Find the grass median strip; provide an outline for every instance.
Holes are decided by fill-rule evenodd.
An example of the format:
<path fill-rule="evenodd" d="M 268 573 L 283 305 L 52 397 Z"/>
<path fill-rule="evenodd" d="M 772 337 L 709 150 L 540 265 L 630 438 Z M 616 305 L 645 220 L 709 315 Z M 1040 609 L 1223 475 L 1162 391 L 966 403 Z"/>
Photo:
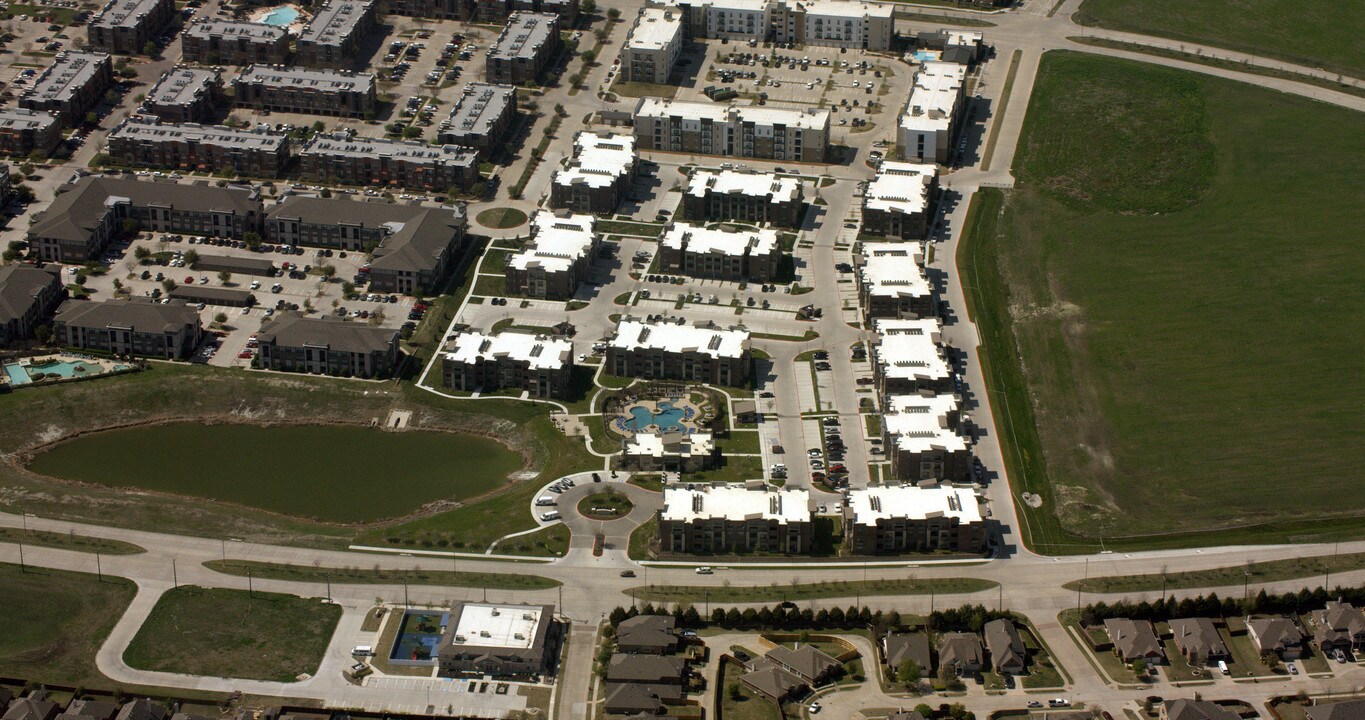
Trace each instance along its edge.
<path fill-rule="evenodd" d="M 67 533 L 31 530 L 27 531 L 16 528 L 0 528 L 0 542 L 19 543 L 32 546 L 111 555 L 132 555 L 146 552 L 145 548 L 126 542 Z"/>
<path fill-rule="evenodd" d="M 1303 557 L 1192 571 L 1172 572 L 1163 574 L 1151 574 L 1096 577 L 1064 584 L 1066 589 L 1097 593 L 1112 593 L 1160 590 L 1163 586 L 1168 589 L 1204 588 L 1240 585 L 1249 579 L 1250 583 L 1263 583 L 1324 575 L 1328 572 L 1345 572 L 1365 567 L 1365 553 L 1353 553 L 1330 557 Z"/>
<path fill-rule="evenodd" d="M 260 579 L 312 582 L 320 583 L 328 581 L 341 584 L 396 584 L 400 583 L 516 590 L 537 590 L 558 587 L 561 583 L 549 578 L 533 575 L 422 569 L 381 569 L 354 567 L 318 567 L 235 560 L 205 562 L 204 566 L 217 572 L 244 577 L 250 572 L 252 577 Z"/>
<path fill-rule="evenodd" d="M 866 596 L 947 594 L 967 594 L 979 592 L 997 587 L 994 581 L 972 578 L 937 578 L 933 579 L 888 579 L 863 582 L 853 581 L 837 581 L 803 584 L 797 583 L 760 586 L 688 586 L 652 585 L 629 588 L 626 593 L 638 599 L 654 602 L 758 603 Z"/>

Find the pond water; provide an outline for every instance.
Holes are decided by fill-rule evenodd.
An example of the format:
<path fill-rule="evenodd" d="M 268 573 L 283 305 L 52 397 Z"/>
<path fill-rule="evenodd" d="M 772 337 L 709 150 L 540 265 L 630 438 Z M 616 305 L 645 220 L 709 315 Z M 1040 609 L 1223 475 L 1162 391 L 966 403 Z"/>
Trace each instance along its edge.
<path fill-rule="evenodd" d="M 40 474 L 115 487 L 146 489 L 228 501 L 288 515 L 337 522 L 365 522 L 404 515 L 433 500 L 467 498 L 492 490 L 507 482 L 508 474 L 521 469 L 521 456 L 499 443 L 479 436 L 433 432 L 387 432 L 362 427 L 217 425 L 174 423 L 94 433 L 66 442 L 36 456 L 28 468 Z"/>

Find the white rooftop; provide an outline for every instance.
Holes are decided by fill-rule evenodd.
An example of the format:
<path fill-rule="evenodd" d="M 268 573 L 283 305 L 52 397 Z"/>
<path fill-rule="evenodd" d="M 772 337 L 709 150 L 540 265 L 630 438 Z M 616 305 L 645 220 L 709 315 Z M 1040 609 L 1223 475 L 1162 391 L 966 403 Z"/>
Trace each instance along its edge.
<path fill-rule="evenodd" d="M 815 129 L 828 129 L 830 121 L 830 112 L 822 109 L 791 110 L 768 107 L 742 106 L 724 106 L 711 103 L 676 101 L 655 97 L 643 97 L 634 111 L 637 116 L 656 117 L 678 116 L 685 120 L 696 120 L 709 119 L 716 123 L 751 122 L 760 127 L 768 127 L 780 123 L 790 128 Z"/>
<path fill-rule="evenodd" d="M 902 379 L 940 380 L 950 377 L 950 371 L 938 345 L 941 339 L 941 327 L 938 318 L 916 319 L 883 319 L 876 321 L 876 330 L 880 336 L 880 341 L 876 348 L 876 357 L 884 377 Z"/>
<path fill-rule="evenodd" d="M 640 15 L 625 44 L 625 48 L 636 50 L 660 50 L 679 42 L 682 32 L 681 10 L 668 8 L 646 7 Z"/>
<path fill-rule="evenodd" d="M 864 243 L 862 247 L 865 263 L 861 269 L 862 282 L 871 296 L 884 297 L 926 297 L 932 293 L 922 265 L 923 255 L 917 243 Z"/>
<path fill-rule="evenodd" d="M 900 119 L 900 126 L 908 130 L 921 131 L 947 131 L 965 79 L 966 67 L 957 63 L 939 62 L 926 62 L 915 76 L 915 80 L 906 109 Z"/>
<path fill-rule="evenodd" d="M 668 7 L 674 7 L 684 4 L 697 8 L 713 9 L 719 11 L 737 11 L 764 12 L 768 7 L 770 0 L 658 0 L 656 4 Z"/>
<path fill-rule="evenodd" d="M 688 522 L 688 521 L 723 518 L 728 521 L 741 521 L 749 519 L 776 520 L 781 523 L 806 522 L 811 521 L 810 492 L 803 489 L 751 489 L 737 484 L 717 487 L 702 487 L 695 489 L 680 487 L 670 487 L 664 489 L 664 508 L 661 516 L 663 520 Z"/>
<path fill-rule="evenodd" d="M 504 332 L 497 334 L 487 334 L 475 331 L 459 333 L 447 346 L 446 358 L 456 362 L 472 364 L 480 360 L 489 361 L 505 358 L 525 363 L 532 369 L 557 369 L 565 367 L 571 360 L 573 351 L 572 342 L 568 340 L 515 332 Z"/>
<path fill-rule="evenodd" d="M 869 183 L 866 193 L 865 206 L 873 209 L 909 214 L 924 213 L 929 205 L 930 189 L 934 182 L 937 172 L 936 165 L 898 162 L 884 162 L 873 181 Z"/>
<path fill-rule="evenodd" d="M 877 520 L 898 518 L 921 519 L 940 517 L 956 517 L 963 523 L 981 522 L 982 518 L 978 501 L 971 489 L 940 486 L 929 488 L 910 486 L 893 486 L 850 490 L 849 495 L 850 507 L 855 523 L 862 525 L 875 525 Z"/>
<path fill-rule="evenodd" d="M 626 455 L 647 456 L 655 458 L 661 458 L 667 455 L 685 458 L 696 456 L 707 456 L 713 452 L 714 442 L 712 432 L 696 432 L 688 434 L 677 434 L 667 438 L 662 433 L 636 433 L 636 434 L 626 442 L 624 451 Z"/>
<path fill-rule="evenodd" d="M 454 643 L 475 646 L 525 649 L 532 647 L 543 610 L 540 606 L 486 604 L 482 603 L 465 603 L 462 607 L 454 633 Z"/>
<path fill-rule="evenodd" d="M 694 171 L 690 178 L 687 193 L 699 197 L 704 197 L 709 193 L 735 193 L 756 197 L 771 197 L 773 202 L 788 202 L 796 200 L 800 193 L 800 182 L 794 177 L 780 177 L 775 174 L 745 171 L 727 170 L 715 171 L 698 169 Z"/>
<path fill-rule="evenodd" d="M 523 250 L 509 258 L 507 266 L 521 270 L 539 266 L 548 272 L 567 271 L 578 260 L 590 253 L 594 240 L 595 218 L 590 215 L 570 215 L 562 217 L 548 211 L 539 210 L 532 219 L 533 237 Z"/>
<path fill-rule="evenodd" d="M 953 395 L 897 395 L 888 398 L 883 420 L 883 425 L 888 435 L 892 437 L 897 449 L 909 452 L 923 452 L 938 450 L 953 452 L 966 450 L 966 441 L 950 425 L 949 416 L 958 410 L 958 399 Z"/>
<path fill-rule="evenodd" d="M 869 17 L 892 18 L 894 10 L 891 4 L 853 2 L 849 0 L 809 0 L 798 4 L 805 10 L 807 16 L 817 16 L 847 18 L 858 18 Z"/>
<path fill-rule="evenodd" d="M 622 134 L 599 134 L 581 131 L 575 139 L 575 157 L 571 159 L 566 167 L 555 174 L 554 183 L 564 185 L 583 184 L 593 187 L 604 187 L 612 185 L 622 176 L 629 172 L 637 157 L 634 135 Z"/>
<path fill-rule="evenodd" d="M 668 323 L 651 323 L 630 319 L 623 319 L 618 324 L 616 333 L 611 342 L 612 347 L 628 351 L 640 349 L 656 349 L 671 353 L 699 352 L 717 358 L 739 358 L 749 349 L 749 332 L 742 330 L 732 329 L 728 330 L 714 329 Z"/>
<path fill-rule="evenodd" d="M 660 240 L 660 246 L 682 250 L 685 238 L 688 252 L 697 253 L 714 253 L 730 256 L 744 256 L 747 251 L 750 256 L 770 254 L 777 251 L 778 243 L 777 231 L 770 229 L 735 231 L 712 229 L 680 222 L 671 225 Z"/>

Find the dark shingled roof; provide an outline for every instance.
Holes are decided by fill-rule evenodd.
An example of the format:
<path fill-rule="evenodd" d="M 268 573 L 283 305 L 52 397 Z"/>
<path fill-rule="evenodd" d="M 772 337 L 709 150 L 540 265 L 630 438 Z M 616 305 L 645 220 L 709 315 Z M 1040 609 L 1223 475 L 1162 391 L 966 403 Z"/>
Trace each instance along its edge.
<path fill-rule="evenodd" d="M 268 219 L 287 218 L 310 224 L 332 224 L 343 222 L 373 228 L 389 225 L 392 231 L 374 251 L 371 267 L 375 270 L 418 271 L 430 268 L 436 256 L 446 249 L 452 239 L 463 233 L 467 225 L 464 207 L 436 208 L 342 199 L 295 196 L 287 199 L 269 211 Z"/>
<path fill-rule="evenodd" d="M 376 327 L 329 316 L 325 318 L 308 318 L 297 312 L 286 312 L 264 323 L 257 334 L 259 341 L 285 347 L 300 347 L 308 345 L 344 352 L 362 353 L 386 351 L 396 341 L 398 333 L 397 329 Z"/>
<path fill-rule="evenodd" d="M 1149 621 L 1143 620 L 1136 621 L 1125 618 L 1109 618 L 1104 621 L 1105 628 L 1119 655 L 1126 660 L 1146 658 L 1164 657 L 1164 650 Z"/>
<path fill-rule="evenodd" d="M 54 265 L 52 269 L 38 268 L 31 265 L 16 264 L 0 267 L 0 323 L 6 323 L 23 316 L 34 303 L 36 294 L 43 288 L 51 284 L 60 267 Z"/>
<path fill-rule="evenodd" d="M 813 646 L 806 644 L 793 649 L 781 645 L 766 653 L 765 657 L 777 664 L 789 669 L 803 678 L 813 681 L 823 677 L 828 673 L 840 666 L 839 662 L 834 658 Z"/>
<path fill-rule="evenodd" d="M 1316 704 L 1306 709 L 1306 713 L 1309 720 L 1365 720 L 1365 700 L 1351 700 L 1339 702 Z"/>
<path fill-rule="evenodd" d="M 1241 720 L 1238 714 L 1214 702 L 1182 699 L 1165 701 L 1166 720 Z"/>
<path fill-rule="evenodd" d="M 610 682 L 663 682 L 668 679 L 678 684 L 684 674 L 687 662 L 681 657 L 622 654 L 618 652 L 611 657 L 606 680 Z"/>
<path fill-rule="evenodd" d="M 86 176 L 57 196 L 38 221 L 28 229 L 32 236 L 85 241 L 99 225 L 109 203 L 115 199 L 122 198 L 139 207 L 155 206 L 202 212 L 219 211 L 243 215 L 249 212 L 260 212 L 261 206 L 254 190 L 238 187 L 217 187 L 213 185 L 190 185 L 167 182 L 142 181 L 101 176 Z"/>
<path fill-rule="evenodd" d="M 918 664 L 923 674 L 928 675 L 932 673 L 932 659 L 928 637 L 923 633 L 896 633 L 885 636 L 884 647 L 888 666 L 893 669 L 897 669 L 906 659 L 912 659 Z"/>
<path fill-rule="evenodd" d="M 200 320 L 194 309 L 180 302 L 162 303 L 131 300 L 88 301 L 80 300 L 68 300 L 59 307 L 56 316 L 57 322 L 80 327 L 104 328 L 109 327 L 126 327 L 137 333 L 152 333 L 175 332 L 187 325 L 196 325 Z"/>
<path fill-rule="evenodd" d="M 997 670 L 1010 667 L 1022 669 L 1026 660 L 1026 649 L 1014 623 L 1010 620 L 1001 618 L 988 623 L 983 627 L 986 644 L 990 652 L 992 664 Z"/>

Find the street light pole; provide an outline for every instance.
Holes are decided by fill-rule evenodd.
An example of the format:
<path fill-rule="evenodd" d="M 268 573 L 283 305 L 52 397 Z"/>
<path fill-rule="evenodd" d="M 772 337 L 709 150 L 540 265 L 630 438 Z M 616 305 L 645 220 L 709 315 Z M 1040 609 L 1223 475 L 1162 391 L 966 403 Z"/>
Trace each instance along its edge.
<path fill-rule="evenodd" d="M 98 550 L 95 550 L 96 561 L 97 567 L 97 578 L 99 582 L 102 582 L 102 571 L 100 554 Z"/>
<path fill-rule="evenodd" d="M 176 568 L 176 559 L 172 558 L 173 584 L 174 588 L 178 590 L 178 576 Z"/>

